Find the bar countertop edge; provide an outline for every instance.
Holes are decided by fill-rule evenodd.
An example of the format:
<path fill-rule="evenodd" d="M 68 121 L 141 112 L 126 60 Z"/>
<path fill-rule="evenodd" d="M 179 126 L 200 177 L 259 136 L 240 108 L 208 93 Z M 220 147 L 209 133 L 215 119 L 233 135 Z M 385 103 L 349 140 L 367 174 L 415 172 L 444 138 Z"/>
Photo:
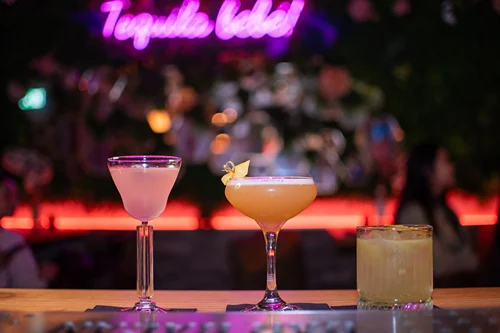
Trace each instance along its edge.
<path fill-rule="evenodd" d="M 136 293 L 132 290 L 73 290 L 51 289 L 0 289 L 0 310 L 9 311 L 28 311 L 32 312 L 55 311 L 81 312 L 98 305 L 102 305 L 122 307 L 131 307 L 136 301 Z M 228 304 L 255 304 L 263 297 L 263 291 L 156 291 L 154 297 L 155 302 L 161 307 L 170 308 L 195 308 L 202 312 L 223 312 Z M 434 304 L 441 308 L 477 308 L 500 307 L 500 288 L 489 288 L 437 289 L 433 292 Z M 284 299 L 291 303 L 326 303 L 332 306 L 356 305 L 357 290 L 301 290 L 299 291 L 281 291 L 280 293 Z"/>

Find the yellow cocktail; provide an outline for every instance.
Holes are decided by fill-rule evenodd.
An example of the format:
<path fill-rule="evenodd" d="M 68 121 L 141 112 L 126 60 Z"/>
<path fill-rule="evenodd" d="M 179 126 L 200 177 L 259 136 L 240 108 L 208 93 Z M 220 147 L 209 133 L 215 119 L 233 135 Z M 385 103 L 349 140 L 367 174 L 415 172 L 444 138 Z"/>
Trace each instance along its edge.
<path fill-rule="evenodd" d="M 274 311 L 295 310 L 299 308 L 283 301 L 278 293 L 276 285 L 276 270 L 275 261 L 277 237 L 284 224 L 290 219 L 296 216 L 309 206 L 316 198 L 317 190 L 312 178 L 306 177 L 244 177 L 230 179 L 226 186 L 225 195 L 229 202 L 243 214 L 255 220 L 264 233 L 266 241 L 267 261 L 267 284 L 266 293 L 263 300 L 245 311 Z"/>
<path fill-rule="evenodd" d="M 357 227 L 357 288 L 359 293 L 358 308 L 367 309 L 407 309 L 412 310 L 432 308 L 433 273 L 432 246 L 432 226 L 410 226 L 398 225 L 391 226 Z"/>
<path fill-rule="evenodd" d="M 292 178 L 268 177 L 266 178 L 239 178 L 231 179 L 226 187 L 225 194 L 229 202 L 237 209 L 245 215 L 255 220 L 264 231 L 271 231 L 278 232 L 285 222 L 299 214 L 312 203 L 317 194 L 316 186 L 311 178 Z"/>

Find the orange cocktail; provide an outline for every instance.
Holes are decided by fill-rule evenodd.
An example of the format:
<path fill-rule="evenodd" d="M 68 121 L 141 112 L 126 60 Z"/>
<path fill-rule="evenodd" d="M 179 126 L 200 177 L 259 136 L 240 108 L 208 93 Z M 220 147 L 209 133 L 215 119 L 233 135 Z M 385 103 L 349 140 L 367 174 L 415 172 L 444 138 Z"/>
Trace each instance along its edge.
<path fill-rule="evenodd" d="M 267 263 L 267 287 L 264 299 L 256 305 L 245 311 L 273 311 L 294 310 L 298 308 L 283 301 L 278 294 L 276 283 L 276 272 L 275 261 L 277 236 L 285 223 L 290 219 L 296 216 L 309 206 L 316 198 L 317 190 L 312 178 L 306 177 L 242 177 L 230 179 L 226 186 L 225 193 L 226 197 L 231 204 L 243 214 L 255 220 L 264 233 L 266 241 L 266 248 L 268 256 Z"/>
<path fill-rule="evenodd" d="M 269 177 L 265 178 L 252 178 L 232 179 L 228 184 L 225 191 L 226 199 L 236 208 L 245 215 L 253 219 L 257 222 L 264 232 L 269 231 L 278 232 L 285 222 L 297 215 L 310 205 L 312 201 L 316 198 L 317 192 L 316 186 L 311 178 L 290 178 Z"/>

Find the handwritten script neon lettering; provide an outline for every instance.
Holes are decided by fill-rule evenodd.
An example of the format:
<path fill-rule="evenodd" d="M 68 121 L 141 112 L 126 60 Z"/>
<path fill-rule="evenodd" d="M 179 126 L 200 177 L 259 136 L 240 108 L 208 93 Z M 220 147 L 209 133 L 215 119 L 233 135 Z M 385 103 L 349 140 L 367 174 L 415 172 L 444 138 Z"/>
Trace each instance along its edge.
<path fill-rule="evenodd" d="M 217 37 L 222 40 L 228 40 L 235 37 L 240 38 L 261 38 L 266 35 L 276 38 L 289 37 L 293 31 L 304 7 L 304 0 L 294 0 L 290 3 L 286 2 L 279 5 L 275 11 L 271 12 L 272 6 L 272 0 L 257 0 L 252 10 L 244 10 L 238 13 L 242 3 L 238 0 L 225 0 L 219 11 L 216 22 L 212 21 L 206 13 L 199 12 L 200 5 L 199 0 L 184 0 L 181 6 L 172 10 L 169 16 L 157 16 L 146 13 L 141 13 L 137 15 L 127 14 L 121 15 L 125 4 L 120 0 L 104 2 L 101 6 L 101 11 L 108 14 L 102 31 L 103 37 L 108 38 L 112 36 L 121 41 L 133 38 L 133 45 L 138 51 L 146 48 L 152 38 L 174 38 L 201 39 L 210 35 L 214 30 Z"/>

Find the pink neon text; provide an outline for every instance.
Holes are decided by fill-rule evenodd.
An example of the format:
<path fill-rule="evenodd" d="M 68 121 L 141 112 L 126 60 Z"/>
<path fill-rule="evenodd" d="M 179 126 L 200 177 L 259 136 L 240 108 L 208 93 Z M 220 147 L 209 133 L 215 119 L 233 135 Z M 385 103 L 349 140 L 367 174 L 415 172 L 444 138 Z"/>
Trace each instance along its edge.
<path fill-rule="evenodd" d="M 304 0 L 293 0 L 291 4 L 286 2 L 279 5 L 277 9 L 271 13 L 272 0 L 257 0 L 252 10 L 244 10 L 238 13 L 241 3 L 237 0 L 226 0 L 223 4 L 218 15 L 216 25 L 216 35 L 223 40 L 227 40 L 234 37 L 243 38 L 261 38 L 266 35 L 276 38 L 283 37 L 289 37 L 293 31 L 294 28 L 304 7 Z"/>
<path fill-rule="evenodd" d="M 106 2 L 101 5 L 101 11 L 105 13 L 109 13 L 102 31 L 103 36 L 107 38 L 114 34 L 114 37 L 118 40 L 124 40 L 132 38 L 134 47 L 138 50 L 146 48 L 151 38 L 204 38 L 210 34 L 214 29 L 214 22 L 209 19 L 207 14 L 198 12 L 200 5 L 199 0 L 185 0 L 180 8 L 175 8 L 168 17 L 162 16 L 157 17 L 148 13 L 141 13 L 136 16 L 130 14 L 126 14 L 120 17 L 120 14 L 123 8 L 123 2 L 119 0 Z"/>
<path fill-rule="evenodd" d="M 155 16 L 148 13 L 141 13 L 135 16 L 131 14 L 120 15 L 124 9 L 122 0 L 104 2 L 101 6 L 101 11 L 108 14 L 102 32 L 105 39 L 113 36 L 118 40 L 133 39 L 133 45 L 138 50 L 146 49 L 151 38 L 205 38 L 215 30 L 216 36 L 224 41 L 234 37 L 241 38 L 261 38 L 267 35 L 275 38 L 290 37 L 304 7 L 304 0 L 294 0 L 290 3 L 285 2 L 279 5 L 275 11 L 271 13 L 272 0 L 257 0 L 252 10 L 244 10 L 238 13 L 241 6 L 240 0 L 225 0 L 219 11 L 216 23 L 210 20 L 207 14 L 198 11 L 200 7 L 199 0 L 184 0 L 181 7 L 173 9 L 168 17 L 164 16 Z"/>

